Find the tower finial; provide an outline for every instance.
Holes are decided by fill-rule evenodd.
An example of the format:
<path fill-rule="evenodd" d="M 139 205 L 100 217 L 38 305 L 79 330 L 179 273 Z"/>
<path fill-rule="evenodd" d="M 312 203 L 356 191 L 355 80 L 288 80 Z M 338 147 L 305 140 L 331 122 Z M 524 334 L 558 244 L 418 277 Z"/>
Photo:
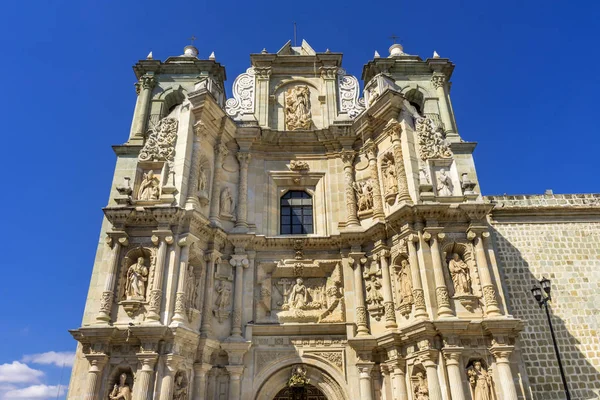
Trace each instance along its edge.
<path fill-rule="evenodd" d="M 187 40 L 190 40 L 190 45 L 194 46 L 192 45 L 194 45 L 194 41 L 198 39 L 193 35 Z"/>
<path fill-rule="evenodd" d="M 399 39 L 399 37 L 393 34 L 388 38 L 390 39 L 394 42 L 391 44 L 396 44 L 397 39 Z"/>

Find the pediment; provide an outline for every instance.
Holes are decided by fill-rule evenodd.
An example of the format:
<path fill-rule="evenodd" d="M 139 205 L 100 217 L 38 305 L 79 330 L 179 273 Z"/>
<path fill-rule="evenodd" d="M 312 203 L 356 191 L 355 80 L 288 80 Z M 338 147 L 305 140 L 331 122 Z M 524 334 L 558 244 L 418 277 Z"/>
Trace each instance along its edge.
<path fill-rule="evenodd" d="M 302 40 L 301 46 L 292 46 L 290 39 L 277 53 L 277 55 L 316 55 L 315 50 L 304 40 Z"/>

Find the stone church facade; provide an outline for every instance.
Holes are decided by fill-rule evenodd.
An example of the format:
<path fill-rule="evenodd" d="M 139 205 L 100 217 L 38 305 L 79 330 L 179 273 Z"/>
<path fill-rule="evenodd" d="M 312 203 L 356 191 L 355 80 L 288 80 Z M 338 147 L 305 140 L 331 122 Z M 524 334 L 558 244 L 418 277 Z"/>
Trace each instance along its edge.
<path fill-rule="evenodd" d="M 301 399 L 322 400 L 467 400 L 564 399 L 545 316 L 529 293 L 532 285 L 544 275 L 552 279 L 554 320 L 573 399 L 597 398 L 600 387 L 600 195 L 482 196 L 472 155 L 476 145 L 460 137 L 449 97 L 452 62 L 435 54 L 426 60 L 405 53 L 401 45 L 393 44 L 387 57 L 376 56 L 364 66 L 362 96 L 357 78 L 344 72 L 341 53 L 315 51 L 304 40 L 300 46 L 285 45 L 276 53 L 251 54 L 251 66 L 235 80 L 231 99 L 224 94 L 225 69 L 213 57 L 199 60 L 196 47 L 187 46 L 183 55 L 159 61 L 150 56 L 134 65 L 138 94 L 129 140 L 114 147 L 117 161 L 81 328 L 70 331 L 79 343 L 67 399 L 182 400 L 218 399 L 241 400 Z"/>

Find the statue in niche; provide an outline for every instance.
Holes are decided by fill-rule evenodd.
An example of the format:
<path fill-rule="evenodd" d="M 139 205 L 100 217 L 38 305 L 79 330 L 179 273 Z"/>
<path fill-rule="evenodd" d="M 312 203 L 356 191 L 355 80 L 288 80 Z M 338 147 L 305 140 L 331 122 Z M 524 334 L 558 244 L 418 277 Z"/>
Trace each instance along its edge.
<path fill-rule="evenodd" d="M 159 190 L 159 185 L 160 183 L 158 178 L 154 176 L 153 170 L 143 174 L 143 179 L 140 185 L 138 192 L 138 200 L 147 200 L 145 201 L 154 200 L 158 200 L 160 195 Z"/>
<path fill-rule="evenodd" d="M 399 289 L 401 300 L 401 304 L 412 304 L 413 300 L 413 296 L 412 291 L 413 289 L 412 284 L 411 271 L 411 267 L 407 259 L 403 259 L 400 264 L 398 269 L 397 280 L 399 285 Z"/>
<path fill-rule="evenodd" d="M 424 375 L 422 372 L 418 372 L 416 375 L 418 382 L 415 386 L 414 389 L 415 396 L 415 400 L 429 400 L 429 396 L 428 385 L 427 381 L 424 377 Z"/>
<path fill-rule="evenodd" d="M 231 217 L 233 212 L 233 199 L 231 195 L 229 187 L 225 187 L 222 191 L 221 193 L 220 200 L 220 206 L 221 208 L 220 213 L 222 216 Z"/>
<path fill-rule="evenodd" d="M 308 302 L 308 290 L 304 283 L 302 278 L 297 278 L 296 283 L 290 290 L 287 295 L 288 295 L 288 301 L 289 309 L 302 309 Z"/>
<path fill-rule="evenodd" d="M 473 391 L 473 400 L 493 400 L 492 393 L 492 383 L 490 374 L 482 366 L 481 361 L 474 361 L 474 365 L 468 368 L 467 373 L 471 387 Z"/>
<path fill-rule="evenodd" d="M 144 264 L 146 260 L 142 257 L 138 257 L 137 262 L 128 267 L 125 292 L 128 299 L 137 299 L 142 300 L 145 298 L 146 286 L 146 282 L 148 278 L 148 268 Z"/>
<path fill-rule="evenodd" d="M 217 298 L 215 303 L 218 308 L 218 310 L 222 311 L 226 310 L 229 305 L 230 305 L 231 289 L 227 283 L 221 282 L 216 288 L 217 294 Z"/>
<path fill-rule="evenodd" d="M 373 187 L 370 181 L 364 181 L 360 182 L 355 182 L 353 185 L 358 197 L 358 211 L 361 212 L 371 210 L 373 207 Z"/>
<path fill-rule="evenodd" d="M 369 306 L 378 307 L 382 307 L 383 299 L 380 290 L 382 286 L 375 275 L 371 275 L 369 280 L 366 283 L 366 287 L 367 295 L 366 302 Z"/>
<path fill-rule="evenodd" d="M 307 85 L 298 85 L 287 90 L 285 98 L 285 118 L 287 130 L 306 130 L 310 129 L 311 125 L 310 96 L 310 92 Z"/>
<path fill-rule="evenodd" d="M 384 192 L 387 200 L 389 201 L 388 196 L 395 200 L 395 196 L 398 192 L 398 182 L 395 169 L 395 165 L 393 156 L 388 152 L 383 158 L 381 164 L 382 173 L 384 180 Z"/>
<path fill-rule="evenodd" d="M 187 304 L 188 309 L 192 308 L 196 308 L 197 296 L 197 288 L 196 279 L 193 266 L 190 265 L 188 268 L 185 289 Z"/>
<path fill-rule="evenodd" d="M 449 270 L 451 274 L 455 292 L 456 295 L 472 294 L 471 283 L 471 279 L 468 265 L 463 261 L 458 253 L 454 253 L 451 260 L 449 261 L 448 266 Z"/>
<path fill-rule="evenodd" d="M 173 400 L 187 400 L 187 393 L 188 395 L 187 384 L 184 378 L 184 373 L 180 371 L 181 372 L 178 372 L 175 378 L 175 385 L 173 393 Z"/>
<path fill-rule="evenodd" d="M 115 384 L 112 391 L 109 394 L 109 400 L 132 400 L 132 394 L 131 390 L 129 386 L 126 382 L 127 378 L 127 373 L 121 373 L 119 377 L 119 384 Z"/>
<path fill-rule="evenodd" d="M 439 172 L 437 179 L 437 196 L 453 196 L 453 186 L 451 178 L 447 173 L 443 167 Z"/>
<path fill-rule="evenodd" d="M 198 178 L 198 191 L 204 192 L 207 191 L 208 181 L 207 174 L 205 169 L 204 166 L 200 166 Z"/>

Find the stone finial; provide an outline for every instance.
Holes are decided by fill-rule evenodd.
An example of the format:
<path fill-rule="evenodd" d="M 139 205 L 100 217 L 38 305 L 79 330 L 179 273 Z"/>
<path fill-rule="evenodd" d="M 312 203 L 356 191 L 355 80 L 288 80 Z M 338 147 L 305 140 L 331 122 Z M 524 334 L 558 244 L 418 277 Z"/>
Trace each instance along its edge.
<path fill-rule="evenodd" d="M 389 47 L 390 56 L 388 57 L 398 57 L 404 55 L 406 54 L 403 51 L 403 47 L 401 44 L 397 43 L 396 43 Z"/>
<path fill-rule="evenodd" d="M 433 58 L 440 58 L 439 54 L 434 50 L 433 53 Z"/>
<path fill-rule="evenodd" d="M 187 45 L 189 46 L 184 47 L 184 57 L 191 57 L 196 58 L 198 55 L 198 50 L 195 46 L 191 45 Z"/>
<path fill-rule="evenodd" d="M 268 50 L 267 52 L 266 48 L 263 48 L 261 52 L 261 54 L 268 54 Z"/>
<path fill-rule="evenodd" d="M 146 59 L 151 60 L 153 59 L 153 53 L 154 52 L 150 51 L 147 56 Z"/>
<path fill-rule="evenodd" d="M 211 53 L 209 57 L 209 60 L 213 60 L 214 61 L 216 59 L 214 51 L 212 52 Z"/>
<path fill-rule="evenodd" d="M 374 52 L 374 58 L 380 58 L 380 55 L 377 50 Z"/>

